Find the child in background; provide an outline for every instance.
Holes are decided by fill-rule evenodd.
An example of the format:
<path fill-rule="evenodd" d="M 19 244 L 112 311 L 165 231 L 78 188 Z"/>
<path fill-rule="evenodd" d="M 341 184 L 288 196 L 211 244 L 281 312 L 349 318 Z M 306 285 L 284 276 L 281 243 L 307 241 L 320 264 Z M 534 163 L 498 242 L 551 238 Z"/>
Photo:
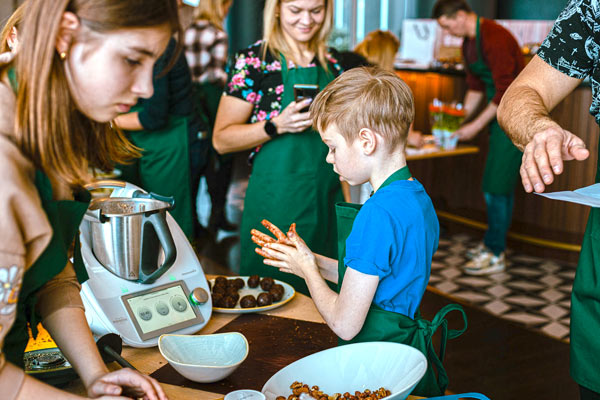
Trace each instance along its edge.
<path fill-rule="evenodd" d="M 291 231 L 288 235 L 293 245 L 267 243 L 261 248 L 268 257 L 263 262 L 304 279 L 317 308 L 329 326 L 342 340 L 358 342 L 369 341 L 396 341 L 400 328 L 398 321 L 414 318 L 429 280 L 432 257 L 438 246 L 439 225 L 431 200 L 420 183 L 411 176 L 406 164 L 404 152 L 408 131 L 414 117 L 413 95 L 407 85 L 393 73 L 374 68 L 361 68 L 351 69 L 338 77 L 321 92 L 310 107 L 311 117 L 329 151 L 326 160 L 343 179 L 353 186 L 369 181 L 376 191 L 363 206 L 340 202 L 336 206 L 338 234 L 339 261 L 313 253 L 298 234 Z M 324 279 L 338 284 L 337 293 L 329 288 Z"/>
<path fill-rule="evenodd" d="M 391 72 L 394 72 L 394 65 L 395 57 L 400 45 L 399 39 L 390 31 L 375 30 L 367 34 L 363 40 L 354 48 L 354 52 L 361 55 L 366 58 L 369 63 Z"/>

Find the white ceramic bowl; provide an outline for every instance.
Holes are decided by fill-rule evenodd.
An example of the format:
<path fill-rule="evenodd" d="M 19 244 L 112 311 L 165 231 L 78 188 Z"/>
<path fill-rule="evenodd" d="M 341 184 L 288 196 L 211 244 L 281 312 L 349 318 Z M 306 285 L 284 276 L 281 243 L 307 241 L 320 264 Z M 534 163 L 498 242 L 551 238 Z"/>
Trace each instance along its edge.
<path fill-rule="evenodd" d="M 228 376 L 246 359 L 249 349 L 248 341 L 242 333 L 234 332 L 206 335 L 186 335 L 166 334 L 161 336 L 158 341 L 159 350 L 165 359 L 172 365 L 174 369 L 187 379 L 198 382 L 206 383 L 218 381 Z"/>
<path fill-rule="evenodd" d="M 391 391 L 391 395 L 386 400 L 404 400 L 424 375 L 427 367 L 427 360 L 421 352 L 407 345 L 385 342 L 367 342 L 340 346 L 322 351 L 303 358 L 285 367 L 272 376 L 262 388 L 267 400 L 274 400 L 278 396 L 287 397 L 291 392 L 290 386 L 295 380 L 311 386 L 316 385 L 325 393 L 330 394 L 369 390 L 376 390 L 382 387 Z"/>

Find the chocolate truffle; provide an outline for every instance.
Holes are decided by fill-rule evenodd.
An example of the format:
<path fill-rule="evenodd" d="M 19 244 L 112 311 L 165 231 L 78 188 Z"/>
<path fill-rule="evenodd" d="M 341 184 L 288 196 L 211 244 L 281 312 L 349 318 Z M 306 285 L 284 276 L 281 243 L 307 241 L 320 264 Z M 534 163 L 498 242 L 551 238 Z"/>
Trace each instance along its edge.
<path fill-rule="evenodd" d="M 256 307 L 257 303 L 256 299 L 254 296 L 250 295 L 245 295 L 247 296 L 242 297 L 240 301 L 240 306 L 243 308 L 249 308 Z"/>
<path fill-rule="evenodd" d="M 268 293 L 264 292 L 262 293 L 260 293 L 257 298 L 257 305 L 260 306 L 267 306 L 272 304 L 273 300 L 272 295 Z"/>
<path fill-rule="evenodd" d="M 262 290 L 267 291 L 273 286 L 274 282 L 273 278 L 269 277 L 265 277 L 260 281 L 260 285 L 262 289 Z"/>
<path fill-rule="evenodd" d="M 254 288 L 258 287 L 260 281 L 260 277 L 257 275 L 253 275 L 249 277 L 247 283 L 250 288 Z"/>

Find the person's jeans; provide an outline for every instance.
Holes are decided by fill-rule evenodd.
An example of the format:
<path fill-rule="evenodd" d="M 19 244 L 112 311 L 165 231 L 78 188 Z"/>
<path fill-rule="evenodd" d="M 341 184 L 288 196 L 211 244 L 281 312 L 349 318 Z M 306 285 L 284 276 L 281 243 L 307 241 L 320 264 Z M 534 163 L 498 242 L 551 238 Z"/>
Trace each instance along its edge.
<path fill-rule="evenodd" d="M 506 246 L 506 238 L 512 219 L 512 214 L 514 202 L 514 195 L 501 195 L 489 193 L 484 193 L 487 210 L 488 228 L 484 237 L 484 245 L 489 249 L 497 256 L 505 250 Z"/>

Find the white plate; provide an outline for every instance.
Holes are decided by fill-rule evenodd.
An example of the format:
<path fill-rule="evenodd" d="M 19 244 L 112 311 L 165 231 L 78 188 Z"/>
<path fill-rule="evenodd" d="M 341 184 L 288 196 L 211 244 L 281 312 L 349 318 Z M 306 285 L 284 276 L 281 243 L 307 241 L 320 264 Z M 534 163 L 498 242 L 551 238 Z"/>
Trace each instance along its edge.
<path fill-rule="evenodd" d="M 279 284 L 283 286 L 284 290 L 284 293 L 281 300 L 270 305 L 250 308 L 241 308 L 239 304 L 239 300 L 234 308 L 229 308 L 213 307 L 213 311 L 224 313 L 252 313 L 270 310 L 281 306 L 289 302 L 295 295 L 295 291 L 292 286 L 284 282 L 274 279 L 275 284 Z M 252 295 L 256 297 L 261 293 L 265 291 L 260 288 L 260 284 L 257 288 L 249 288 L 247 285 L 248 276 L 225 276 L 229 281 L 238 278 L 242 278 L 246 284 L 245 286 L 238 291 L 240 299 L 246 295 Z M 211 290 L 214 286 L 215 279 L 209 279 Z"/>

